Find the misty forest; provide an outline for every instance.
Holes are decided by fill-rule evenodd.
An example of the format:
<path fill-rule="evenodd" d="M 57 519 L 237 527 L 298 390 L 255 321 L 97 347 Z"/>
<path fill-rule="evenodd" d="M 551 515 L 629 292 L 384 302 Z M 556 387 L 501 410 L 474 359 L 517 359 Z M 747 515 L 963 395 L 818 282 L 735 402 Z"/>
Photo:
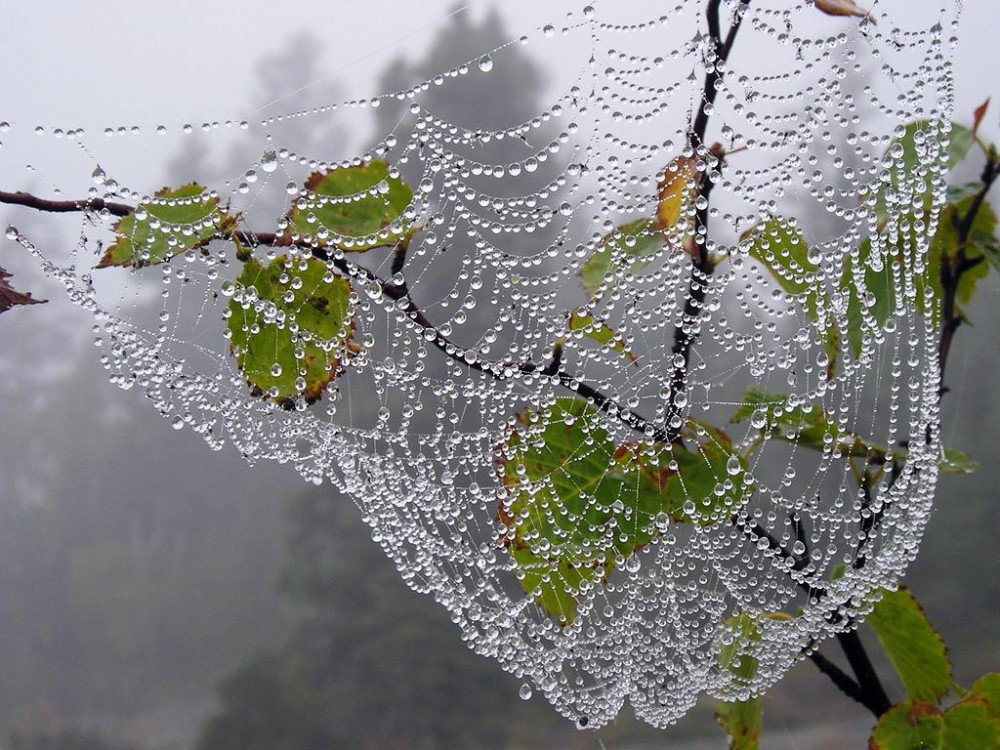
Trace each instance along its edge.
<path fill-rule="evenodd" d="M 990 81 L 957 82 L 954 61 L 973 54 L 960 1 L 754 0 L 433 4 L 411 10 L 389 0 L 327 33 L 338 12 L 313 3 L 317 24 L 293 20 L 244 41 L 238 60 L 205 59 L 198 81 L 163 59 L 141 62 L 146 88 L 221 89 L 188 112 L 129 90 L 129 58 L 102 43 L 90 63 L 102 92 L 49 93 L 50 67 L 73 80 L 72 62 L 33 56 L 0 89 L 0 389 L 0 750 L 550 750 L 1000 749 L 1000 559 L 993 547 L 1000 427 L 995 371 L 1000 343 L 1000 239 L 996 220 L 1000 102 Z M 30 11 L 7 8 L 0 43 L 40 51 L 40 22 L 13 38 Z M 142 11 L 111 5 L 102 16 L 142 49 Z M 168 20 L 163 40 L 215 33 Z"/>

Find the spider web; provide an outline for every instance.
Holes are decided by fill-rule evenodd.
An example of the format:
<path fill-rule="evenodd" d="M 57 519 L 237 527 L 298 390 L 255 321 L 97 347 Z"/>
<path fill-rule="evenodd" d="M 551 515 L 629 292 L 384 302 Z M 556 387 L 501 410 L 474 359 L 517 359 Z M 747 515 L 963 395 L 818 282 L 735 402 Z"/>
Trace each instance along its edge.
<path fill-rule="evenodd" d="M 614 719 L 627 698 L 638 717 L 658 727 L 678 720 L 703 692 L 731 700 L 762 692 L 823 639 L 854 627 L 915 556 L 930 508 L 940 456 L 934 301 L 922 281 L 943 189 L 951 94 L 948 39 L 957 9 L 880 1 L 871 20 L 827 18 L 807 2 L 722 2 L 723 22 L 743 19 L 730 59 L 720 60 L 699 0 L 680 0 L 673 5 L 593 3 L 402 91 L 272 116 L 180 128 L 204 139 L 221 128 L 256 144 L 260 159 L 214 190 L 229 214 L 241 213 L 243 251 L 261 264 L 282 263 L 291 289 L 331 233 L 291 225 L 287 213 L 298 204 L 306 217 L 337 201 L 308 188 L 307 176 L 386 162 L 390 176 L 339 202 L 384 196 L 397 176 L 414 188 L 399 224 L 418 228 L 407 241 L 393 224 L 321 252 L 330 276 L 348 280 L 352 347 L 334 345 L 336 376 L 317 400 L 251 390 L 235 356 L 228 320 L 237 308 L 265 317 L 258 289 L 244 280 L 228 236 L 134 271 L 93 268 L 116 234 L 109 210 L 88 212 L 70 257 L 13 228 L 8 230 L 94 319 L 95 339 L 113 384 L 142 391 L 175 427 L 195 430 L 215 450 L 229 444 L 249 459 L 291 463 L 310 482 L 329 481 L 351 497 L 407 584 L 447 607 L 471 649 L 495 659 L 581 726 L 598 727 Z M 569 82 L 526 122 L 484 123 L 435 111 L 434 90 L 470 84 L 485 91 L 521 45 L 545 60 L 573 61 Z M 377 109 L 389 125 L 361 154 L 301 153 L 288 125 L 346 123 Z M 122 185 L 97 140 L 82 131 L 59 132 L 61 147 L 82 145 L 96 158 L 91 197 L 152 206 L 148 185 Z M 673 173 L 687 169 L 712 195 L 682 194 L 670 227 L 654 225 Z M 706 75 L 718 71 L 705 144 L 688 143 Z M 171 247 L 215 226 L 156 226 Z M 916 163 L 897 145 L 908 123 L 918 121 Z M 642 504 L 650 471 L 667 497 L 652 511 Z M 115 128 L 112 138 L 154 139 L 162 128 Z M 691 271 L 700 247 L 714 263 L 710 275 Z M 296 329 L 303 307 L 287 313 L 278 327 Z M 265 241 L 291 232 L 286 244 Z"/>

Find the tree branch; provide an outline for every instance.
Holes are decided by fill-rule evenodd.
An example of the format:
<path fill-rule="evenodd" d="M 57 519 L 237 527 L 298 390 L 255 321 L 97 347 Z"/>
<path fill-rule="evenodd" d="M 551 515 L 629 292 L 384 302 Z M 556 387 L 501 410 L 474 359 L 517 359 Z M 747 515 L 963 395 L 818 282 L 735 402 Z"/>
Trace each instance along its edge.
<path fill-rule="evenodd" d="M 957 245 L 954 260 L 943 252 L 941 260 L 940 277 L 943 290 L 941 334 L 939 344 L 939 365 L 942 388 L 942 396 L 946 390 L 943 385 L 945 372 L 954 336 L 963 321 L 963 317 L 958 310 L 957 303 L 958 286 L 964 274 L 984 260 L 981 256 L 971 259 L 967 257 L 966 250 L 978 212 L 984 204 L 990 190 L 1000 175 L 1000 160 L 995 153 L 990 152 L 980 178 L 981 186 L 975 195 L 965 216 L 956 218 Z"/>
<path fill-rule="evenodd" d="M 714 265 L 709 254 L 709 236 L 708 232 L 709 200 L 714 185 L 712 174 L 723 166 L 724 151 L 721 146 L 714 146 L 706 151 L 705 140 L 709 121 L 720 86 L 724 68 L 730 54 L 750 0 L 742 0 L 736 7 L 730 28 L 723 42 L 720 16 L 721 0 L 709 0 L 706 11 L 709 35 L 715 53 L 705 77 L 701 98 L 688 139 L 690 149 L 697 155 L 710 160 L 699 187 L 695 216 L 694 251 L 688 287 L 681 319 L 674 329 L 669 396 L 666 411 L 667 432 L 672 442 L 679 440 L 680 427 L 677 423 L 680 409 L 676 403 L 677 396 L 686 391 L 692 349 L 700 334 L 699 322 L 702 316 L 710 279 L 714 271 Z"/>
<path fill-rule="evenodd" d="M 559 385 L 592 402 L 596 408 L 646 436 L 661 442 L 668 442 L 669 436 L 666 431 L 619 403 L 596 387 L 575 377 L 562 368 L 561 357 L 544 367 L 532 362 L 508 363 L 494 363 L 482 360 L 444 335 L 414 302 L 405 283 L 397 284 L 357 264 L 348 262 L 345 258 L 332 256 L 324 247 L 311 249 L 314 256 L 329 263 L 344 276 L 378 284 L 387 298 L 404 304 L 399 309 L 426 332 L 432 334 L 429 340 L 438 349 L 453 360 L 502 382 L 520 374 L 538 373 L 543 376 L 554 378 Z M 0 204 L 20 205 L 38 211 L 60 213 L 80 212 L 91 213 L 106 210 L 117 216 L 127 216 L 136 208 L 127 204 L 110 202 L 96 198 L 80 200 L 53 201 L 22 192 L 0 192 Z M 239 229 L 231 235 L 245 245 L 292 246 L 289 234 L 262 233 Z M 408 242 L 397 244 L 392 266 L 392 274 L 402 271 Z"/>

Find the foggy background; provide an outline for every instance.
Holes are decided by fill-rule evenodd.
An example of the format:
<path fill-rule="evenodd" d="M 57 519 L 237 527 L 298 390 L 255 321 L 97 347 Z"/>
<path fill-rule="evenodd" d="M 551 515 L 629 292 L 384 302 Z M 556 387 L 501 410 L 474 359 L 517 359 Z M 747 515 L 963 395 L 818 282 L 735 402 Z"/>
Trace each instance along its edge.
<path fill-rule="evenodd" d="M 309 488 L 287 466 L 247 464 L 231 451 L 209 452 L 198 435 L 175 431 L 137 394 L 110 387 L 90 341 L 91 318 L 69 304 L 14 243 L 3 241 L 0 265 L 15 273 L 14 286 L 51 302 L 0 316 L 0 745 L 2 750 L 183 750 L 365 748 L 723 748 L 726 740 L 705 706 L 665 733 L 634 724 L 627 707 L 615 727 L 580 733 L 537 697 L 521 702 L 516 680 L 466 648 L 442 607 L 409 591 L 372 541 L 353 504 L 327 488 Z M 506 1 L 472 3 L 463 13 L 450 1 L 297 4 L 277 10 L 272 2 L 177 4 L 137 9 L 131 3 L 0 2 L 0 42 L 6 60 L 0 82 L 0 118 L 18 126 L 81 127 L 96 133 L 106 125 L 170 125 L 281 113 L 396 89 L 491 49 L 583 3 Z M 943 477 L 919 558 L 906 578 L 949 644 L 959 684 L 1000 665 L 1000 563 L 994 549 L 996 488 L 1000 483 L 1000 398 L 994 393 L 1000 348 L 1000 281 L 994 273 L 983 282 L 952 355 L 944 404 L 945 442 L 982 462 L 976 475 Z M 806 663 L 775 687 L 765 704 L 765 748 L 863 748 L 870 720 Z M 968 0 L 957 55 L 955 120 L 969 123 L 973 108 L 1000 89 L 991 76 L 1000 66 L 1000 49 L 986 38 L 995 22 L 989 0 Z M 223 133 L 165 140 L 162 185 L 198 178 L 210 185 L 234 179 L 257 155 L 237 152 Z M 560 78 L 527 47 L 507 70 L 509 96 L 478 103 L 483 119 L 518 120 L 514 107 L 531 114 Z M 86 159 L 42 170 L 4 145 L 0 188 L 77 197 Z M 286 125 L 316 153 L 359 151 L 374 133 L 370 123 L 353 129 L 317 117 Z M 0 217 L 45 244 L 74 243 L 81 222 L 3 206 Z M 981 128 L 987 140 L 1000 137 L 999 100 Z"/>

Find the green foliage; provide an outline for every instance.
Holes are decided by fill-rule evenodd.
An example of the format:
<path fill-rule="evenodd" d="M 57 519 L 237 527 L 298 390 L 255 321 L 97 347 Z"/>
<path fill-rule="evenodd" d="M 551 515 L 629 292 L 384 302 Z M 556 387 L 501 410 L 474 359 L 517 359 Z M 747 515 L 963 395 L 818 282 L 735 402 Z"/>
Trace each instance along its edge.
<path fill-rule="evenodd" d="M 592 315 L 581 310 L 577 310 L 570 313 L 568 321 L 570 331 L 578 331 L 583 335 L 624 356 L 631 362 L 635 363 L 637 359 L 611 327 L 604 322 Z"/>
<path fill-rule="evenodd" d="M 788 395 L 770 392 L 758 386 L 751 386 L 744 394 L 742 401 L 730 418 L 731 423 L 739 423 L 749 419 L 753 427 L 774 437 L 816 451 L 839 450 L 842 456 L 868 457 L 870 448 L 861 438 L 842 429 L 833 418 L 819 406 L 808 402 L 794 405 Z"/>
<path fill-rule="evenodd" d="M 235 219 L 219 210 L 218 197 L 205 191 L 204 187 L 196 183 L 190 183 L 174 189 L 165 187 L 156 193 L 153 199 L 139 204 L 133 213 L 123 217 L 115 225 L 116 241 L 107 248 L 96 267 L 127 266 L 135 268 L 162 263 L 180 253 L 201 248 L 214 239 L 229 235 L 235 226 Z"/>
<path fill-rule="evenodd" d="M 583 285 L 590 297 L 596 297 L 612 289 L 625 273 L 632 274 L 638 273 L 648 266 L 654 255 L 664 247 L 665 239 L 661 230 L 652 219 L 639 219 L 616 228 L 605 237 L 601 248 L 589 258 L 580 269 L 580 277 Z"/>
<path fill-rule="evenodd" d="M 715 716 L 717 721 L 726 731 L 730 739 L 730 750 L 758 750 L 763 729 L 763 700 L 760 696 L 737 702 L 717 701 L 715 705 Z"/>
<path fill-rule="evenodd" d="M 990 716 L 990 709 L 983 700 L 966 698 L 944 711 L 927 703 L 909 702 L 896 705 L 881 717 L 872 732 L 869 744 L 869 750 L 973 750 L 997 750 L 1000 746 L 1000 720 Z"/>
<path fill-rule="evenodd" d="M 720 650 L 719 661 L 721 667 L 732 673 L 737 680 L 745 683 L 750 681 L 758 671 L 759 665 L 758 659 L 749 652 L 748 646 L 759 643 L 761 636 L 757 621 L 748 613 L 741 613 L 724 622 L 725 633 L 723 645 Z M 763 699 L 758 696 L 742 701 L 715 701 L 715 716 L 717 721 L 727 732 L 730 738 L 730 750 L 758 750 L 763 726 Z"/>
<path fill-rule="evenodd" d="M 566 396 L 541 409 L 530 408 L 518 416 L 518 424 L 499 451 L 499 467 L 507 495 L 498 514 L 509 530 L 504 538 L 519 569 L 522 587 L 550 614 L 565 624 L 573 620 L 581 584 L 602 581 L 616 566 L 650 542 L 670 522 L 694 522 L 706 525 L 725 519 L 743 495 L 744 460 L 732 453 L 732 443 L 724 433 L 707 425 L 690 423 L 683 434 L 692 446 L 661 446 L 657 451 L 633 443 L 615 444 L 604 425 L 601 413 L 581 399 Z"/>
<path fill-rule="evenodd" d="M 866 620 L 877 635 L 884 651 L 900 678 L 910 701 L 932 703 L 939 701 L 949 690 L 951 683 L 951 667 L 944 641 L 928 620 L 922 608 L 908 589 L 901 587 L 896 591 L 885 593 Z"/>
<path fill-rule="evenodd" d="M 289 223 L 292 234 L 322 246 L 334 246 L 346 251 L 362 251 L 407 240 L 415 230 L 408 221 L 405 213 L 413 198 L 413 191 L 400 177 L 397 171 L 384 160 L 376 159 L 361 165 L 335 168 L 323 173 L 316 172 L 309 177 L 304 186 L 310 195 L 297 201 L 290 212 Z"/>
<path fill-rule="evenodd" d="M 333 378 L 341 372 L 344 360 L 351 351 L 352 315 L 350 302 L 351 286 L 348 281 L 331 273 L 325 263 L 314 258 L 291 258 L 282 254 L 264 266 L 254 258 L 248 258 L 236 283 L 239 294 L 229 302 L 227 320 L 231 349 L 241 370 L 257 394 L 274 400 L 286 408 L 292 408 L 300 396 L 309 404 L 319 399 Z M 296 326 L 287 325 L 293 318 Z"/>

